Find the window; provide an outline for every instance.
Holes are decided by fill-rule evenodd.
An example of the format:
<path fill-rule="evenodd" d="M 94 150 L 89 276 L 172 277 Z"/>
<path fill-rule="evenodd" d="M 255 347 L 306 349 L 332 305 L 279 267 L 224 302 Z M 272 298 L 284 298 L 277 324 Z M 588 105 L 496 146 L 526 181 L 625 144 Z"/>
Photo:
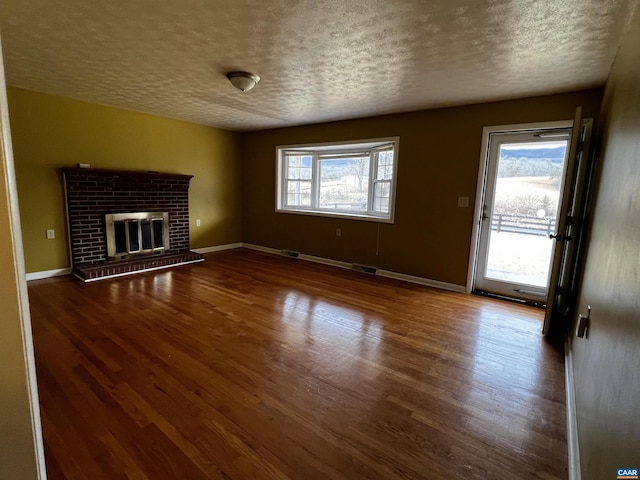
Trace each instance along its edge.
<path fill-rule="evenodd" d="M 278 147 L 277 152 L 278 169 L 277 188 L 277 212 L 292 212 L 317 215 L 342 216 L 389 222 L 393 221 L 398 142 L 397 138 L 392 139 L 368 140 L 336 145 L 313 145 Z"/>

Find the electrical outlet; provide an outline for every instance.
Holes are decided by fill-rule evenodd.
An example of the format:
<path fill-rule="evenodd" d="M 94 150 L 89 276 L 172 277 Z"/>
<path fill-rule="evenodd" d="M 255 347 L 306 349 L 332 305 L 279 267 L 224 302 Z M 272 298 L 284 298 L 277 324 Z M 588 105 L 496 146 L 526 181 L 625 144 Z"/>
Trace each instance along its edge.
<path fill-rule="evenodd" d="M 201 226 L 201 221 L 200 219 L 196 219 L 196 226 L 199 227 Z"/>
<path fill-rule="evenodd" d="M 46 232 L 46 238 L 49 239 L 55 239 L 55 230 L 53 229 L 47 229 Z"/>
<path fill-rule="evenodd" d="M 341 228 L 336 228 L 336 235 L 337 237 L 341 237 Z"/>
<path fill-rule="evenodd" d="M 457 202 L 458 207 L 469 207 L 469 197 L 458 197 L 458 204 Z"/>

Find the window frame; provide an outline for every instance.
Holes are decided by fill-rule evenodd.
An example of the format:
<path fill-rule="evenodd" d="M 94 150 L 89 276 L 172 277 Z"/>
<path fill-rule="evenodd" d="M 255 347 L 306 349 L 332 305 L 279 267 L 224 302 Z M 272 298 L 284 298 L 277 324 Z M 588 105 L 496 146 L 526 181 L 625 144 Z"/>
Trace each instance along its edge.
<path fill-rule="evenodd" d="M 399 156 L 399 137 L 380 138 L 352 141 L 280 146 L 276 146 L 276 213 L 285 213 L 372 221 L 380 223 L 394 223 L 398 160 Z M 330 160 L 331 156 L 358 154 L 367 153 L 369 157 L 369 166 L 367 188 L 367 210 L 363 212 L 320 208 L 320 188 L 321 184 L 320 169 L 322 160 Z M 293 179 L 289 178 L 287 157 L 297 154 L 311 156 L 311 206 L 287 206 L 288 194 L 288 183 Z M 388 213 L 382 213 L 374 211 L 374 196 L 376 184 L 389 183 L 389 204 Z M 389 146 L 393 152 L 393 161 L 391 179 L 377 178 L 380 152 L 389 150 Z"/>

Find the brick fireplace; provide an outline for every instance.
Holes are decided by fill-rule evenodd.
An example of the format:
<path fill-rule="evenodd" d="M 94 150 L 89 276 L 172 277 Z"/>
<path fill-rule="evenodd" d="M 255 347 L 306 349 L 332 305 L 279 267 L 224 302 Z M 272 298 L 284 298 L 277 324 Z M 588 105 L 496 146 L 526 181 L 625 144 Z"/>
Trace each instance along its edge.
<path fill-rule="evenodd" d="M 188 190 L 192 176 L 188 175 L 150 172 L 104 170 L 84 168 L 63 168 L 65 184 L 73 273 L 82 280 L 89 281 L 154 269 L 202 261 L 202 255 L 189 250 L 189 211 Z M 133 219 L 140 218 L 140 211 L 148 215 L 157 212 L 149 221 L 163 218 L 168 220 L 168 246 L 165 239 L 161 248 L 143 248 L 145 233 L 145 225 L 140 226 L 140 219 L 134 228 Z M 126 245 L 130 246 L 130 231 L 138 248 L 128 248 L 126 254 L 108 257 L 107 245 L 107 218 L 118 218 L 127 230 Z M 136 232 L 140 232 L 139 240 Z"/>

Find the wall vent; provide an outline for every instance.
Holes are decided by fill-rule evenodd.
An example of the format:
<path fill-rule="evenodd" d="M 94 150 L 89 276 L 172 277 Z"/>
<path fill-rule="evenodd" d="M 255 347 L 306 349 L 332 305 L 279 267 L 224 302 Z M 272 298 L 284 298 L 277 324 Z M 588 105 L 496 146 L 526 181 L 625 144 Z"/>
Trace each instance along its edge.
<path fill-rule="evenodd" d="M 300 254 L 299 252 L 288 250 L 284 250 L 284 249 L 280 251 L 280 254 L 283 256 L 293 258 L 298 258 Z"/>
<path fill-rule="evenodd" d="M 377 267 L 370 266 L 359 264 L 353 263 L 351 267 L 352 270 L 355 271 L 368 274 L 375 275 L 377 272 Z"/>

